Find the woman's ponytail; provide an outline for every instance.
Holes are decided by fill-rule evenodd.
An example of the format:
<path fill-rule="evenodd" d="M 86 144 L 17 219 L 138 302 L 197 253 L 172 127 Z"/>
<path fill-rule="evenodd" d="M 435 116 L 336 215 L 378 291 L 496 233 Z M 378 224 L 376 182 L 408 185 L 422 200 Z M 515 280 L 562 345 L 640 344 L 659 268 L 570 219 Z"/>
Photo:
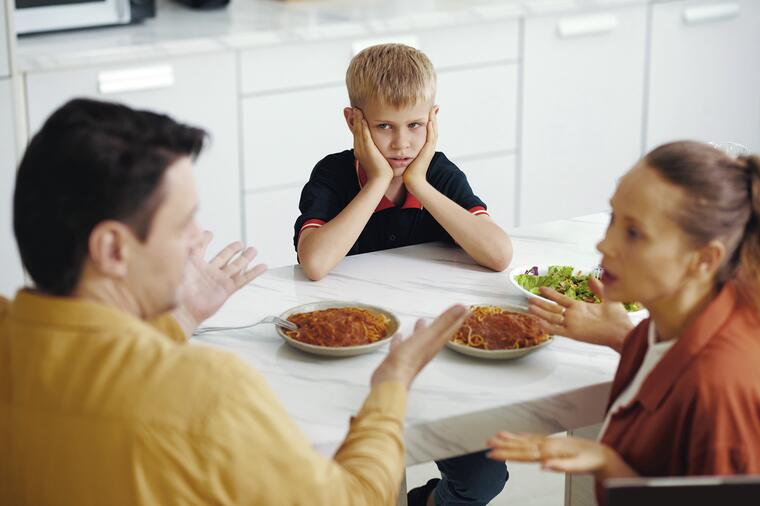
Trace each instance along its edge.
<path fill-rule="evenodd" d="M 740 162 L 745 164 L 747 174 L 751 212 L 740 247 L 740 259 L 737 271 L 737 286 L 743 298 L 753 306 L 756 312 L 760 315 L 760 157 L 755 155 L 738 158 Z"/>

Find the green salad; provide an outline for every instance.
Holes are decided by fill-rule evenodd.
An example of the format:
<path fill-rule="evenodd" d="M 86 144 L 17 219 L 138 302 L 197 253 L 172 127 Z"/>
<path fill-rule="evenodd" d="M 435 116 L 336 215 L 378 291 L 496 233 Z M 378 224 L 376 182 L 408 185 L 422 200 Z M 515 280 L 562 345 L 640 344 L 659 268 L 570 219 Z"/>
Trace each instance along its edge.
<path fill-rule="evenodd" d="M 536 265 L 524 273 L 515 276 L 515 280 L 523 289 L 540 296 L 539 287 L 549 287 L 566 296 L 576 300 L 593 303 L 601 303 L 600 299 L 591 291 L 588 281 L 592 274 L 582 274 L 580 270 L 576 270 L 571 266 L 549 266 L 546 275 L 539 275 Z M 624 304 L 626 310 L 630 312 L 642 309 L 638 303 L 633 302 Z"/>

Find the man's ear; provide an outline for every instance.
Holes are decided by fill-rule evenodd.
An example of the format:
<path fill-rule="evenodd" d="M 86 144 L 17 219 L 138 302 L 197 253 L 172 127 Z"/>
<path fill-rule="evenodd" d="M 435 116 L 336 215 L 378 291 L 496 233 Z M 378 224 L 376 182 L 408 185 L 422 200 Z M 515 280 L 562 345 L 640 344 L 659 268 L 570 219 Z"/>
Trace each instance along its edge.
<path fill-rule="evenodd" d="M 92 267 L 105 276 L 120 279 L 125 278 L 128 272 L 128 262 L 131 251 L 131 243 L 135 240 L 134 235 L 126 225 L 120 222 L 112 220 L 107 220 L 97 224 L 90 234 L 88 245 L 89 251 L 89 257 Z"/>
<path fill-rule="evenodd" d="M 344 113 L 344 117 L 348 126 L 351 131 L 353 131 L 353 122 L 354 118 L 353 109 L 352 107 L 345 107 L 343 111 Z"/>

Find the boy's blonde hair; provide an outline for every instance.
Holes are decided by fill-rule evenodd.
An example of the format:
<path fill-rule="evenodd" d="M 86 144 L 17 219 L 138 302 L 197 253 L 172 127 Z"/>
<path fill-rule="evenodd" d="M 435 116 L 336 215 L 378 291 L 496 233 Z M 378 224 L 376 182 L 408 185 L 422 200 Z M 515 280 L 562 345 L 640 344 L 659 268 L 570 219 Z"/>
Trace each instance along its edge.
<path fill-rule="evenodd" d="M 351 61 L 346 74 L 346 81 L 351 107 L 360 107 L 372 100 L 397 108 L 413 106 L 420 101 L 434 102 L 436 87 L 436 75 L 432 64 L 425 54 L 417 49 L 406 45 L 393 43 L 371 46 L 356 54 Z"/>

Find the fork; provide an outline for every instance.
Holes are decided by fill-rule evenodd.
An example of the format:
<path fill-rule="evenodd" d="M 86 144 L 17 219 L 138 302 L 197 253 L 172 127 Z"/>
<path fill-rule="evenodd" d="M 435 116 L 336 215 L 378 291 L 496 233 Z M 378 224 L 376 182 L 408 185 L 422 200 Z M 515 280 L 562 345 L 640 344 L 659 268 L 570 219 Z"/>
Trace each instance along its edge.
<path fill-rule="evenodd" d="M 239 330 L 253 327 L 263 323 L 271 324 L 291 330 L 297 330 L 298 326 L 294 323 L 276 316 L 267 316 L 259 321 L 251 324 L 240 326 L 204 326 L 196 328 L 192 335 L 198 335 L 213 332 L 232 330 Z"/>
<path fill-rule="evenodd" d="M 604 270 L 600 265 L 596 265 L 593 269 L 591 273 L 592 276 L 597 279 L 601 279 L 602 276 L 604 272 Z"/>

